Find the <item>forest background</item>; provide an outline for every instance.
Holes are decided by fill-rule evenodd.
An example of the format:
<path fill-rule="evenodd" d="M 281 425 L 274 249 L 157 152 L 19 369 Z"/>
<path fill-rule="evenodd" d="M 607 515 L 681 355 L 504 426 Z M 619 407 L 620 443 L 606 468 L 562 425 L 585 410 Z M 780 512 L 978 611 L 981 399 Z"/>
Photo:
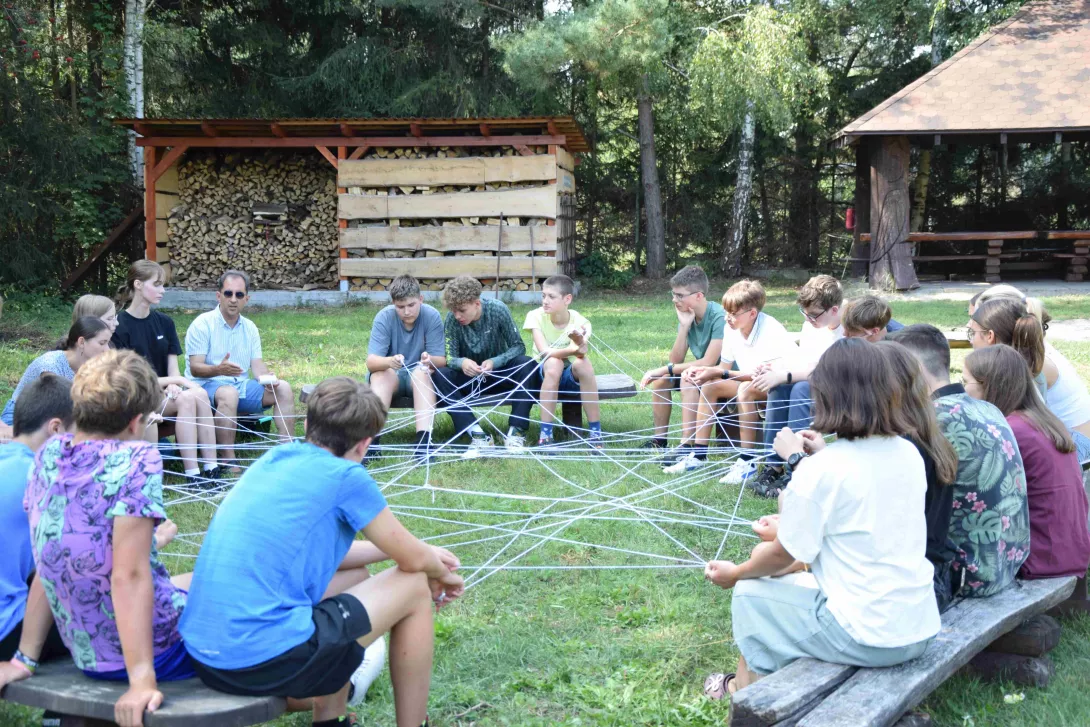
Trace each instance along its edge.
<path fill-rule="evenodd" d="M 2 0 L 0 38 L 0 265 L 0 293 L 50 291 L 129 212 L 142 204 L 129 137 L 109 120 L 143 113 L 146 117 L 352 117 L 573 115 L 593 146 L 578 168 L 578 256 L 581 278 L 604 287 L 622 287 L 640 273 L 656 278 L 692 260 L 725 274 L 787 266 L 843 272 L 852 240 L 844 219 L 854 191 L 854 151 L 830 144 L 837 130 L 962 48 L 982 31 L 1014 13 L 1025 0 L 43 0 Z M 1003 158 L 997 146 L 947 147 L 913 155 L 913 228 L 926 230 L 1065 229 L 1090 224 L 1090 147 L 1083 143 L 1013 146 Z"/>

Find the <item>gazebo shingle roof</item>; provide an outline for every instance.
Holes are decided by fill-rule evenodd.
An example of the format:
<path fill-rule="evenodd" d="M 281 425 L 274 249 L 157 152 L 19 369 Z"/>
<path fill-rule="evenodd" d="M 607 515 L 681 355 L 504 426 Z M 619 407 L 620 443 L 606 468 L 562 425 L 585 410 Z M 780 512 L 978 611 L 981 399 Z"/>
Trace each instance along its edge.
<path fill-rule="evenodd" d="M 1011 18 L 988 31 L 964 49 L 844 128 L 839 136 L 848 138 L 862 135 L 1082 131 L 1090 129 L 1090 0 L 1035 0 L 1028 3 Z"/>

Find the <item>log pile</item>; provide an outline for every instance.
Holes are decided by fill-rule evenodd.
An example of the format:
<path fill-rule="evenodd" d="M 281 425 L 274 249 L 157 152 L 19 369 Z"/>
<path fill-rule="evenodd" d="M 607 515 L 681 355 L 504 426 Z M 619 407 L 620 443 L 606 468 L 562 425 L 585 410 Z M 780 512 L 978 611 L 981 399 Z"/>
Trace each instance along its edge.
<path fill-rule="evenodd" d="M 225 268 L 238 268 L 250 273 L 254 287 L 288 289 L 337 288 L 337 218 L 336 169 L 312 150 L 291 153 L 245 154 L 191 153 L 179 169 L 179 204 L 171 210 L 168 221 L 173 284 L 191 289 L 213 287 Z M 282 225 L 255 225 L 251 206 L 264 203 L 284 204 L 288 207 L 287 219 Z"/>
<path fill-rule="evenodd" d="M 503 217 L 474 217 L 414 219 L 349 220 L 348 228 L 367 227 L 462 227 L 485 226 L 496 227 L 500 225 L 537 227 L 549 225 L 549 220 L 543 217 Z M 474 185 L 400 185 L 381 187 L 348 187 L 344 190 L 350 195 L 381 196 L 427 195 L 478 192 L 543 186 L 549 182 L 537 181 L 508 182 L 498 181 L 493 183 Z M 378 148 L 369 150 L 362 159 L 412 159 L 486 157 L 517 157 L 521 153 L 514 148 L 441 147 L 437 148 Z M 348 258 L 374 258 L 475 257 L 496 258 L 496 250 L 444 252 L 433 250 L 419 250 L 408 253 L 404 250 L 359 250 L 349 249 Z M 507 277 L 502 274 L 501 260 L 499 290 L 525 291 L 538 289 L 546 276 L 528 277 Z M 384 291 L 392 278 L 349 277 L 350 290 Z M 419 277 L 422 290 L 441 291 L 448 279 Z M 486 289 L 491 289 L 496 281 L 495 276 L 479 278 Z M 543 146 L 530 146 L 529 150 L 536 154 L 546 154 L 549 148 Z M 556 252 L 536 252 L 536 257 L 554 257 Z M 511 257 L 511 252 L 498 252 L 501 257 Z"/>

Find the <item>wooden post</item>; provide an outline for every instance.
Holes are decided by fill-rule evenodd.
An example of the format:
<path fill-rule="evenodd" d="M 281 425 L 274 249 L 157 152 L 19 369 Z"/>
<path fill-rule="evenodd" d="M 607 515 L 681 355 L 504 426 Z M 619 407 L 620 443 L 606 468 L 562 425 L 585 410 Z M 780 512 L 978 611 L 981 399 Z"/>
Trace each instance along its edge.
<path fill-rule="evenodd" d="M 855 215 L 855 226 L 853 230 L 853 243 L 851 253 L 852 259 L 851 272 L 852 278 L 863 278 L 869 273 L 868 261 L 872 244 L 860 241 L 861 234 L 870 232 L 870 141 L 865 138 L 859 140 L 855 148 L 856 157 L 854 203 Z"/>
<path fill-rule="evenodd" d="M 145 198 L 144 203 L 145 225 L 145 260 L 157 261 L 156 242 L 156 211 L 155 188 L 156 184 L 154 172 L 157 155 L 157 147 L 150 146 L 145 148 L 144 163 Z"/>
<path fill-rule="evenodd" d="M 338 270 L 339 280 L 339 289 L 343 292 L 347 292 L 349 287 L 348 278 Z M 338 251 L 339 260 L 346 259 L 348 250 L 340 246 L 340 232 L 338 232 Z M 347 148 L 340 145 L 337 149 L 337 156 L 338 160 L 343 160 L 346 158 Z M 338 219 L 338 230 L 346 229 L 348 221 L 344 219 Z M 337 187 L 337 195 L 347 194 L 347 188 L 343 187 Z M 361 149 L 366 149 L 366 147 L 361 147 Z M 339 174 L 339 165 L 338 167 L 338 176 Z"/>
<path fill-rule="evenodd" d="M 910 147 L 907 136 L 881 137 L 872 150 L 871 163 L 871 226 L 870 285 L 875 288 L 891 281 L 898 291 L 919 287 L 909 246 L 903 243 L 909 238 L 910 202 L 908 190 Z"/>
<path fill-rule="evenodd" d="M 997 283 L 1001 282 L 1001 276 L 1000 272 L 1001 264 L 1001 257 L 1004 241 L 1001 239 L 987 241 L 987 253 L 988 257 L 986 261 L 985 281 L 989 283 Z"/>

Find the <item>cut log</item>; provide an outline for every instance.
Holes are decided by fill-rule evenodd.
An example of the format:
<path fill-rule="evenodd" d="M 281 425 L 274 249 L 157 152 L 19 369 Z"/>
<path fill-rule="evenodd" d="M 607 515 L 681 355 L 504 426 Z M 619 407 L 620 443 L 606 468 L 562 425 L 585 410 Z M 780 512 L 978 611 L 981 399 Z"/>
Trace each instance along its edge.
<path fill-rule="evenodd" d="M 338 186 L 361 186 L 413 185 L 422 186 L 449 185 L 475 185 L 502 182 L 547 181 L 557 179 L 557 159 L 550 155 L 538 155 L 527 157 L 476 157 L 405 160 L 388 160 L 372 159 L 341 162 L 338 175 Z"/>
<path fill-rule="evenodd" d="M 1021 686 L 1040 688 L 1047 687 L 1054 672 L 1054 667 L 1048 656 L 1036 657 L 987 651 L 974 656 L 966 670 L 985 681 L 1009 681 Z"/>
<path fill-rule="evenodd" d="M 1062 627 L 1056 619 L 1046 614 L 1038 614 L 998 639 L 988 646 L 987 651 L 991 651 L 1010 654 L 1036 657 L 1046 654 L 1058 645 L 1062 631 Z"/>
<path fill-rule="evenodd" d="M 393 217 L 414 219 L 429 218 L 458 218 L 502 213 L 506 216 L 530 216 L 556 219 L 558 199 L 555 185 L 498 191 L 426 195 L 410 195 L 394 197 L 373 197 L 350 195 L 339 195 L 338 216 L 342 219 L 384 219 Z"/>
<path fill-rule="evenodd" d="M 467 256 L 448 256 L 441 258 L 348 258 L 340 260 L 340 275 L 344 277 L 370 277 L 391 278 L 403 274 L 409 274 L 419 278 L 423 277 L 447 279 L 466 274 L 477 278 L 496 277 L 496 256 L 484 253 L 485 257 Z M 525 277 L 532 274 L 542 277 L 555 276 L 557 269 L 556 258 L 534 258 L 531 264 L 531 257 L 514 256 L 501 258 L 500 274 L 504 279 Z"/>

